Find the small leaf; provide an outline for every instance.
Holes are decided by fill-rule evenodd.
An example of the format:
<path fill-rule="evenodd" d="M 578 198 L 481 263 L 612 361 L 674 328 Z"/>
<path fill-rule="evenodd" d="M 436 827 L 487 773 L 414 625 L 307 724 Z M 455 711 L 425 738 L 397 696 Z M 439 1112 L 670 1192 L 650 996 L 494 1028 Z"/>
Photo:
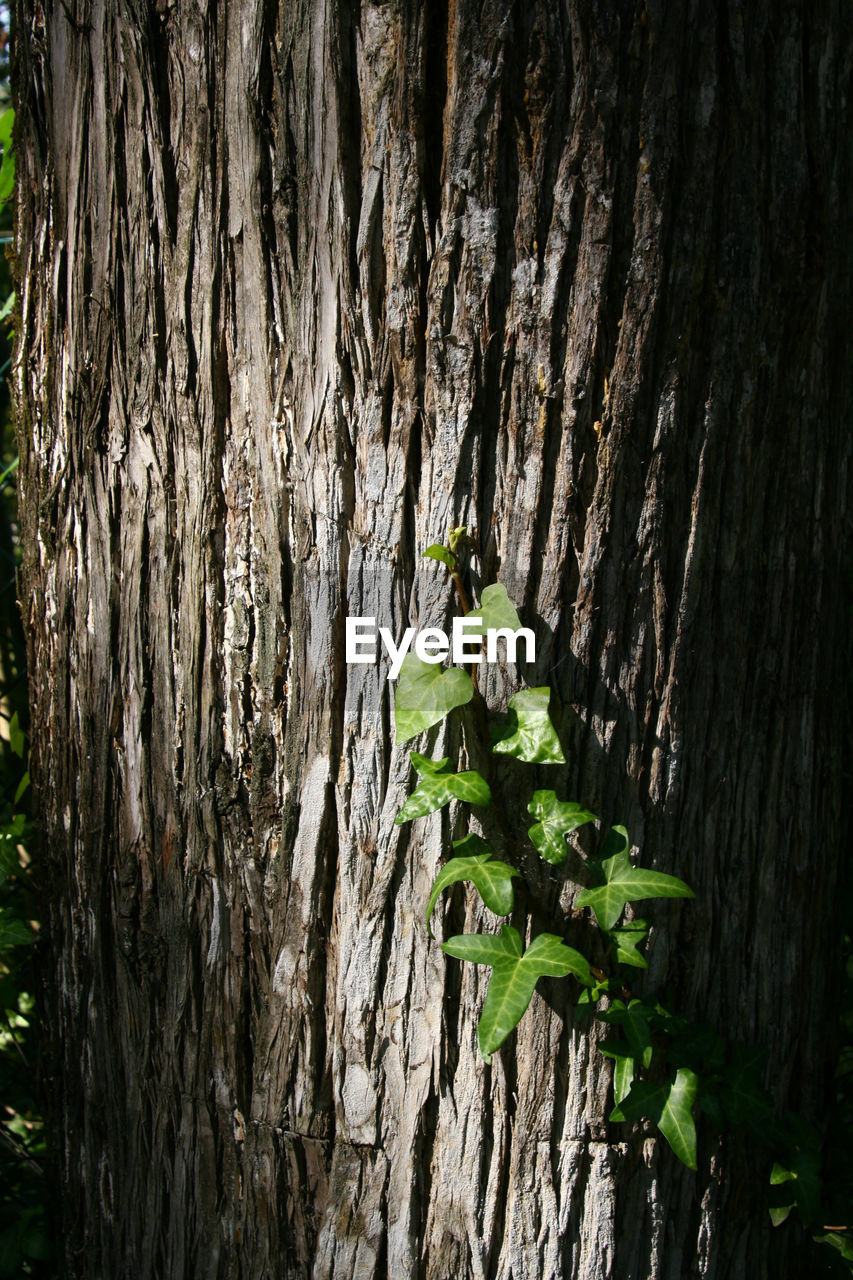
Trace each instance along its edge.
<path fill-rule="evenodd" d="M 508 721 L 492 748 L 493 752 L 512 756 L 528 763 L 550 764 L 567 763 L 548 713 L 550 690 L 546 687 L 521 690 L 510 699 Z"/>
<path fill-rule="evenodd" d="M 21 778 L 16 790 L 13 803 L 17 805 L 21 798 L 23 796 L 30 785 L 30 778 L 29 771 L 25 771 Z"/>
<path fill-rule="evenodd" d="M 638 950 L 639 945 L 647 936 L 650 929 L 644 920 L 636 919 L 619 928 L 606 931 L 615 950 L 617 962 L 639 968 L 647 968 L 648 964 L 645 958 Z"/>
<path fill-rule="evenodd" d="M 7 295 L 0 310 L 0 322 L 6 319 L 13 311 L 16 300 L 16 293 L 13 291 Z"/>
<path fill-rule="evenodd" d="M 614 1064 L 613 1084 L 614 1102 L 618 1105 L 628 1096 L 633 1083 L 635 1068 L 634 1059 L 629 1055 L 617 1058 Z"/>
<path fill-rule="evenodd" d="M 9 725 L 9 739 L 10 747 L 14 754 L 22 758 L 24 754 L 26 745 L 26 736 L 24 732 L 20 727 L 18 714 L 16 711 L 11 718 Z"/>
<path fill-rule="evenodd" d="M 597 886 L 583 890 L 575 900 L 575 908 L 590 907 L 594 911 L 599 925 L 605 931 L 611 929 L 618 919 L 627 902 L 659 897 L 668 898 L 694 898 L 694 893 L 683 881 L 667 874 L 632 866 L 629 856 L 630 843 L 624 826 L 614 826 L 608 835 L 603 852 L 617 845 L 618 849 L 611 857 L 589 864 L 590 873 L 600 881 Z"/>
<path fill-rule="evenodd" d="M 787 1218 L 793 1208 L 797 1208 L 803 1223 L 807 1226 L 817 1221 L 820 1209 L 821 1180 L 819 1174 L 820 1161 L 817 1153 L 797 1151 L 785 1164 L 778 1162 L 774 1164 L 771 1172 L 770 1215 L 774 1225 L 778 1225 Z"/>
<path fill-rule="evenodd" d="M 818 1222 L 820 1212 L 821 1190 L 820 1163 L 820 1136 L 815 1128 L 801 1116 L 786 1113 L 787 1131 L 785 1136 L 790 1146 L 790 1154 L 773 1164 L 771 1172 L 770 1213 L 775 1226 L 785 1219 L 795 1206 L 805 1226 Z"/>
<path fill-rule="evenodd" d="M 395 719 L 396 739 L 398 744 L 405 742 L 438 723 L 453 709 L 470 701 L 473 697 L 474 687 L 469 675 L 457 667 L 443 668 L 439 665 L 424 663 L 413 653 L 404 658 L 395 694 Z"/>
<path fill-rule="evenodd" d="M 723 1129 L 725 1125 L 725 1114 L 718 1097 L 706 1088 L 700 1087 L 698 1098 L 698 1104 L 700 1108 L 711 1120 L 718 1129 Z"/>
<path fill-rule="evenodd" d="M 457 558 L 448 548 L 441 544 L 436 543 L 430 545 L 423 554 L 425 558 L 429 558 L 442 563 L 451 571 L 455 570 L 457 563 Z"/>
<path fill-rule="evenodd" d="M 613 988 L 612 980 L 606 976 L 593 981 L 592 986 L 579 994 L 577 1004 L 586 1008 L 587 1012 L 593 1009 L 604 995 L 609 994 Z"/>
<path fill-rule="evenodd" d="M 0 147 L 2 147 L 2 165 L 0 165 L 0 203 L 8 198 L 14 188 L 15 164 L 14 152 L 11 142 L 15 113 L 13 108 L 9 108 L 0 115 Z"/>
<path fill-rule="evenodd" d="M 412 763 L 422 780 L 404 804 L 395 820 L 396 826 L 438 810 L 453 798 L 475 805 L 486 806 L 491 803 L 491 794 L 488 784 L 477 771 L 447 772 L 448 758 L 435 762 L 412 751 L 410 755 Z"/>
<path fill-rule="evenodd" d="M 521 623 L 514 606 L 508 597 L 505 587 L 501 584 L 493 584 L 484 588 L 479 608 L 473 609 L 466 615 L 466 621 L 477 620 L 481 623 L 479 634 L 484 635 L 488 629 L 508 628 L 514 631 L 521 629 Z M 477 633 L 472 627 L 469 634 L 474 638 Z"/>
<path fill-rule="evenodd" d="M 773 1122 L 773 1112 L 770 1096 L 760 1087 L 759 1074 L 765 1066 L 767 1055 L 766 1050 L 733 1042 L 729 1047 L 729 1061 L 722 1072 L 718 1091 L 721 1105 L 730 1123 L 751 1128 L 755 1131 L 764 1132 Z"/>
<path fill-rule="evenodd" d="M 32 932 L 27 924 L 16 916 L 9 909 L 0 907 L 0 950 L 13 946 L 30 944 L 33 940 Z"/>
<path fill-rule="evenodd" d="M 793 1181 L 797 1175 L 791 1170 L 786 1168 L 778 1162 L 775 1162 L 771 1170 L 770 1180 L 770 1184 L 774 1186 L 784 1184 Z"/>
<path fill-rule="evenodd" d="M 634 999 L 626 1006 L 622 1000 L 615 1000 L 607 1011 L 600 1015 L 602 1021 L 619 1027 L 624 1031 L 627 1038 L 627 1045 L 632 1056 L 646 1069 L 650 1066 L 653 1053 L 652 1038 L 649 1022 L 654 1013 L 653 1008 L 639 1000 Z"/>
<path fill-rule="evenodd" d="M 486 906 L 497 915 L 507 915 L 511 913 L 514 903 L 512 878 L 520 874 L 516 869 L 500 861 L 492 861 L 493 849 L 476 834 L 470 834 L 461 840 L 454 842 L 453 848 L 461 851 L 460 855 L 449 860 L 439 873 L 433 885 L 426 911 L 426 919 L 429 935 L 433 936 L 430 921 L 436 903 L 442 891 L 451 885 L 460 881 L 469 881 L 473 883 Z"/>
<path fill-rule="evenodd" d="M 793 1200 L 783 1205 L 770 1205 L 769 1212 L 771 1222 L 774 1227 L 778 1226 L 785 1222 L 795 1206 Z"/>
<path fill-rule="evenodd" d="M 565 945 L 560 938 L 549 934 L 538 935 L 524 953 L 519 933 L 512 926 L 504 925 L 499 936 L 474 934 L 458 935 L 442 945 L 442 950 L 456 958 L 492 966 L 493 970 L 478 1028 L 478 1042 L 481 1053 L 487 1060 L 515 1028 L 529 1005 L 538 979 L 543 976 L 563 977 L 572 974 L 584 985 L 592 986 L 593 980 L 588 962 L 580 953 Z"/>
<path fill-rule="evenodd" d="M 540 820 L 529 829 L 529 837 L 543 859 L 551 864 L 559 865 L 566 861 L 568 851 L 565 837 L 580 826 L 596 820 L 596 816 L 576 803 L 558 801 L 554 790 L 536 790 L 528 806 L 528 813 Z"/>
<path fill-rule="evenodd" d="M 4 148 L 2 162 L 0 166 L 0 204 L 6 201 L 13 192 L 15 175 L 15 162 L 14 151 L 10 148 Z"/>
<path fill-rule="evenodd" d="M 853 1261 L 853 1237 L 846 1234 L 851 1228 L 840 1228 L 835 1230 L 830 1230 L 814 1236 L 816 1242 L 825 1244 L 838 1251 L 845 1261 Z"/>
<path fill-rule="evenodd" d="M 4 835 L 0 840 L 0 887 L 12 876 L 19 874 L 21 868 L 15 842 Z"/>
<path fill-rule="evenodd" d="M 658 1084 L 635 1080 L 628 1095 L 611 1112 L 610 1120 L 634 1121 L 648 1116 L 655 1122 L 675 1154 L 687 1167 L 696 1170 L 696 1132 L 692 1111 L 698 1088 L 698 1079 L 694 1072 L 684 1067 L 678 1069 L 674 1079 Z"/>

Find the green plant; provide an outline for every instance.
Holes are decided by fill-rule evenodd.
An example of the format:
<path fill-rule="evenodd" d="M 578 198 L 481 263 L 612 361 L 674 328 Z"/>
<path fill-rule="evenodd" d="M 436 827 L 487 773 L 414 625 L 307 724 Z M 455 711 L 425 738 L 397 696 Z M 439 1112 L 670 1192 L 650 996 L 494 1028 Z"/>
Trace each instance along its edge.
<path fill-rule="evenodd" d="M 9 325 L 15 302 L 5 256 L 0 255 L 0 566 L 0 785 L 0 1276 L 47 1276 L 54 1274 L 53 1255 L 45 1215 L 45 1139 L 38 1092 L 38 1021 L 33 994 L 36 988 L 32 961 L 34 924 L 40 913 L 31 857 L 32 827 L 28 812 L 29 775 L 26 769 L 26 676 L 24 639 L 16 597 L 16 572 L 19 556 L 15 478 L 18 460 L 10 418 L 6 376 L 11 365 Z M 8 198 L 14 186 L 13 109 L 0 113 L 0 244 L 11 241 L 12 208 Z M 5 97 L 6 86 L 0 78 L 0 98 Z M 0 19 L 0 60 L 2 56 L 2 23 Z"/>
<path fill-rule="evenodd" d="M 40 1108 L 33 1092 L 38 1025 L 34 1006 L 30 953 L 34 937 L 31 922 L 37 910 L 30 860 L 31 822 L 21 806 L 27 795 L 30 777 L 25 770 L 25 737 L 15 711 L 6 727 L 7 739 L 0 754 L 0 1098 L 2 1105 L 0 1127 L 0 1276 L 49 1275 L 53 1253 L 46 1226 L 44 1208 L 44 1136 Z"/>
<path fill-rule="evenodd" d="M 588 993 L 587 1002 L 625 989 L 624 979 L 617 977 L 619 966 L 646 967 L 639 948 L 649 929 L 643 920 L 620 920 L 630 903 L 655 897 L 692 898 L 692 890 L 677 877 L 632 865 L 628 832 L 617 825 L 604 836 L 598 856 L 587 862 L 588 883 L 575 900 L 576 909 L 592 911 L 614 965 L 610 974 L 593 968 L 591 961 L 553 932 L 538 934 L 525 949 L 518 929 L 504 923 L 499 935 L 471 934 L 452 937 L 441 945 L 447 955 L 491 968 L 491 976 L 478 1028 L 479 1049 L 487 1062 L 515 1028 L 530 1004 L 539 977 L 570 977 Z M 625 1007 L 617 998 L 599 1015 L 615 1027 L 625 1026 L 626 1038 L 608 1041 L 606 1051 L 617 1060 L 617 1093 L 613 1119 L 651 1115 L 678 1156 L 695 1168 L 695 1130 L 693 1114 L 699 1079 L 690 1067 L 676 1065 L 670 1079 L 644 1079 L 655 1059 L 654 1033 L 666 1019 L 634 999 Z M 398 742 L 409 741 L 475 698 L 476 686 L 469 674 L 458 667 L 445 668 L 408 653 L 403 663 L 395 695 L 395 722 Z M 509 701 L 506 720 L 491 736 L 491 753 L 530 765 L 565 765 L 565 755 L 549 713 L 550 691 L 546 686 L 519 690 Z M 473 884 L 487 907 L 498 915 L 509 916 L 514 908 L 513 881 L 519 870 L 496 858 L 494 849 L 475 832 L 454 843 L 454 853 L 434 882 L 426 912 L 428 930 L 440 893 L 461 880 Z M 433 761 L 414 750 L 409 753 L 420 782 L 395 819 L 401 824 L 432 813 L 453 799 L 485 807 L 491 803 L 491 788 L 478 770 L 450 771 L 448 758 Z M 556 866 L 567 862 L 567 837 L 581 826 L 597 822 L 596 814 L 574 801 L 560 799 L 553 789 L 536 789 L 529 799 L 529 839 L 544 861 Z M 469 621 L 480 621 L 480 636 L 490 628 L 520 629 L 518 613 L 501 584 L 485 587 L 479 608 L 471 609 L 459 574 L 457 552 L 463 529 L 455 529 L 445 546 L 431 545 L 425 555 L 446 565 Z"/>
<path fill-rule="evenodd" d="M 579 1007 L 592 1011 L 612 1031 L 599 1047 L 614 1063 L 612 1121 L 650 1120 L 685 1166 L 697 1169 L 697 1116 L 702 1113 L 718 1128 L 736 1126 L 747 1130 L 772 1153 L 769 1206 L 773 1223 L 782 1223 L 795 1208 L 803 1225 L 818 1232 L 822 1223 L 819 1134 L 799 1116 L 775 1119 L 770 1098 L 759 1083 L 765 1055 L 756 1048 L 726 1041 L 710 1026 L 689 1022 L 653 996 L 636 997 L 630 992 L 628 971 L 648 968 L 641 949 L 649 931 L 648 922 L 625 914 L 634 903 L 657 898 L 690 899 L 694 891 L 680 878 L 634 864 L 627 829 L 617 824 L 604 834 L 597 855 L 584 860 L 584 883 L 574 900 L 575 912 L 591 911 L 602 944 L 594 952 L 609 957 L 601 968 L 555 933 L 538 933 L 525 948 L 520 930 L 504 923 L 498 935 L 481 933 L 456 935 L 441 943 L 445 955 L 490 967 L 491 974 L 478 1027 L 478 1049 L 487 1063 L 524 1017 L 540 977 L 572 979 Z M 488 716 L 472 676 L 458 667 L 442 667 L 409 654 L 404 661 L 395 695 L 395 723 L 398 743 L 406 742 L 434 727 L 450 714 L 477 698 L 477 724 Z M 471 831 L 453 844 L 454 853 L 436 877 L 426 908 L 428 934 L 440 895 L 459 881 L 471 884 L 494 915 L 511 916 L 515 905 L 513 882 L 521 872 L 495 856 L 495 850 L 481 835 Z M 491 753 L 528 765 L 564 765 L 565 756 L 549 712 L 549 688 L 522 689 L 510 699 L 505 723 L 491 733 Z M 450 771 L 448 757 L 437 761 L 411 750 L 411 761 L 421 781 L 396 818 L 401 824 L 424 816 L 455 800 L 488 807 L 493 788 L 477 770 Z M 599 818 L 577 801 L 559 798 L 555 790 L 539 788 L 529 797 L 527 838 L 543 860 L 555 866 L 568 862 L 568 836 Z M 455 529 L 445 546 L 433 543 L 424 555 L 445 565 L 467 618 L 481 621 L 481 635 L 490 627 L 521 628 L 517 612 L 500 583 L 484 588 L 479 608 L 471 610 L 458 568 L 458 547 L 465 529 Z M 846 1258 L 852 1253 L 845 1229 L 824 1228 L 822 1238 Z"/>

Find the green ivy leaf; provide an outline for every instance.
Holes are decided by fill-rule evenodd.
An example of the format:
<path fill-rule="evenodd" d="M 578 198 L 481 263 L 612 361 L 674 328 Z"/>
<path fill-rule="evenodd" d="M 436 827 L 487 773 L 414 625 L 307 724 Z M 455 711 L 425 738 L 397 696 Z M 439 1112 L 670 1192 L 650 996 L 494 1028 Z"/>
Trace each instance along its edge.
<path fill-rule="evenodd" d="M 22 759 L 26 748 L 26 735 L 20 726 L 18 713 L 16 711 L 11 718 L 9 725 L 9 740 L 11 751 Z"/>
<path fill-rule="evenodd" d="M 820 1165 L 820 1136 L 815 1128 L 801 1116 L 791 1113 L 786 1113 L 787 1129 L 785 1137 L 789 1145 L 789 1154 L 775 1163 L 771 1169 L 770 1214 L 773 1225 L 778 1225 L 788 1217 L 792 1209 L 796 1207 L 805 1226 L 817 1223 L 820 1212 L 821 1188 Z"/>
<path fill-rule="evenodd" d="M 646 921 L 636 918 L 619 928 L 606 931 L 609 938 L 615 950 L 617 962 L 639 968 L 647 968 L 648 964 L 645 958 L 638 950 L 639 944 L 648 936 L 649 928 Z"/>
<path fill-rule="evenodd" d="M 631 1056 L 645 1068 L 650 1067 L 653 1051 L 650 1020 L 654 1015 L 654 1008 L 637 999 L 632 1000 L 626 1005 L 624 1001 L 618 999 L 613 1001 L 609 1009 L 600 1015 L 601 1020 L 608 1024 L 617 1026 L 624 1031 Z"/>
<path fill-rule="evenodd" d="M 529 837 L 542 858 L 551 864 L 559 865 L 566 861 L 568 851 L 565 837 L 579 827 L 596 819 L 596 815 L 583 808 L 578 803 L 558 801 L 554 790 L 536 790 L 528 806 L 528 812 L 539 821 L 528 830 Z"/>
<path fill-rule="evenodd" d="M 516 869 L 500 861 L 491 861 L 494 850 L 476 834 L 471 833 L 453 844 L 454 849 L 460 851 L 459 855 L 449 860 L 439 873 L 433 885 L 426 911 L 426 921 L 429 935 L 433 937 L 430 922 L 433 910 L 442 891 L 454 883 L 467 880 L 473 883 L 486 906 L 497 915 L 507 915 L 511 913 L 514 903 L 512 878 L 521 874 Z"/>
<path fill-rule="evenodd" d="M 521 628 L 521 623 L 514 606 L 508 597 L 505 587 L 501 584 L 493 584 L 484 588 L 479 608 L 473 609 L 466 615 L 466 621 L 476 620 L 480 622 L 479 634 L 484 636 L 488 629 L 508 628 L 515 631 Z M 472 627 L 469 634 L 474 638 L 477 633 Z"/>
<path fill-rule="evenodd" d="M 822 1243 L 838 1251 L 845 1261 L 853 1262 L 853 1236 L 847 1235 L 849 1228 L 816 1234 L 814 1238 L 817 1243 Z"/>
<path fill-rule="evenodd" d="M 734 1043 L 729 1046 L 729 1061 L 721 1073 L 718 1091 L 719 1099 L 726 1117 L 733 1125 L 747 1127 L 764 1133 L 773 1122 L 773 1113 L 771 1099 L 760 1086 L 759 1077 L 766 1061 L 766 1049 Z"/>
<path fill-rule="evenodd" d="M 630 843 L 626 829 L 622 826 L 614 826 L 608 834 L 602 854 L 616 848 L 612 856 L 589 864 L 590 873 L 600 882 L 596 886 L 583 890 L 575 901 L 575 908 L 590 907 L 594 911 L 599 925 L 605 931 L 611 929 L 618 919 L 627 902 L 657 897 L 670 898 L 694 898 L 694 893 L 683 881 L 667 874 L 632 866 L 629 856 Z"/>
<path fill-rule="evenodd" d="M 0 887 L 11 877 L 18 874 L 21 869 L 16 844 L 13 840 L 6 838 L 5 833 L 0 838 Z"/>
<path fill-rule="evenodd" d="M 413 751 L 410 754 L 411 761 L 422 780 L 404 804 L 395 820 L 395 825 L 399 825 L 435 811 L 454 798 L 473 805 L 486 806 L 491 803 L 490 787 L 477 771 L 447 772 L 448 757 L 435 762 Z"/>
<path fill-rule="evenodd" d="M 775 1162 L 771 1171 L 770 1214 L 774 1227 L 784 1222 L 795 1207 L 806 1226 L 816 1222 L 819 1214 L 821 1182 L 819 1174 L 820 1160 L 816 1153 L 799 1151 L 784 1163 Z"/>
<path fill-rule="evenodd" d="M 606 1039 L 599 1044 L 599 1048 L 602 1054 L 614 1060 L 613 1088 L 615 1105 L 621 1103 L 631 1090 L 635 1071 L 635 1060 L 627 1041 Z"/>
<path fill-rule="evenodd" d="M 593 979 L 588 962 L 580 953 L 564 944 L 560 938 L 549 934 L 539 935 L 523 953 L 519 931 L 506 924 L 501 930 L 500 936 L 473 934 L 455 936 L 442 945 L 442 950 L 459 959 L 492 966 L 492 974 L 478 1027 L 478 1042 L 481 1054 L 487 1061 L 515 1028 L 529 1005 L 538 979 L 543 976 L 564 977 L 572 973 L 583 985 L 592 986 Z"/>
<path fill-rule="evenodd" d="M 580 993 L 577 1003 L 578 1007 L 582 1007 L 588 1012 L 592 1011 L 602 997 L 610 993 L 613 989 L 613 981 L 607 976 L 594 980 L 593 985 Z"/>
<path fill-rule="evenodd" d="M 395 695 L 395 719 L 396 739 L 399 744 L 407 741 L 439 722 L 453 709 L 470 701 L 473 697 L 474 687 L 469 675 L 457 667 L 444 668 L 437 664 L 427 664 L 412 653 L 406 655 L 401 668 Z"/>
<path fill-rule="evenodd" d="M 429 558 L 442 563 L 452 572 L 456 569 L 457 559 L 455 555 L 445 546 L 441 544 L 431 544 L 423 554 L 425 558 Z"/>
<path fill-rule="evenodd" d="M 9 107 L 0 117 L 0 147 L 2 147 L 2 165 L 0 165 L 0 204 L 8 198 L 14 188 L 15 166 L 14 150 L 11 145 L 11 138 L 15 114 L 13 109 Z"/>
<path fill-rule="evenodd" d="M 678 1069 L 673 1079 L 657 1084 L 642 1080 L 634 1082 L 629 1093 L 611 1112 L 610 1119 L 614 1121 L 634 1121 L 647 1116 L 653 1120 L 679 1160 L 691 1169 L 697 1169 L 695 1124 L 692 1111 L 698 1088 L 698 1079 L 695 1073 L 683 1067 Z"/>
<path fill-rule="evenodd" d="M 29 771 L 25 771 L 20 780 L 16 790 L 13 802 L 16 806 L 30 785 L 30 778 Z"/>
<path fill-rule="evenodd" d="M 33 940 L 32 932 L 27 924 L 16 916 L 10 909 L 0 907 L 0 951 L 12 946 L 30 944 Z"/>
<path fill-rule="evenodd" d="M 515 694 L 509 701 L 509 719 L 492 747 L 493 752 L 512 756 L 528 763 L 551 764 L 567 763 L 548 713 L 550 690 L 546 687 L 523 690 Z"/>
<path fill-rule="evenodd" d="M 451 553 L 455 554 L 458 548 L 460 542 L 468 530 L 466 525 L 449 529 L 448 538 L 448 546 Z"/>

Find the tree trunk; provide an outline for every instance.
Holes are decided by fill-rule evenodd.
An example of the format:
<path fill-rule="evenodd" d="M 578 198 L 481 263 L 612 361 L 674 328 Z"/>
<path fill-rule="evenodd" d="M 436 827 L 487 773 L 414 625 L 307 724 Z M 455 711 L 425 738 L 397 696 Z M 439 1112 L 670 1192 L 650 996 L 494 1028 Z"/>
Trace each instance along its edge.
<path fill-rule="evenodd" d="M 345 665 L 344 617 L 369 614 L 389 628 L 447 623 L 454 606 L 441 570 L 420 553 L 459 523 L 470 529 L 470 589 L 500 579 L 538 639 L 526 684 L 549 684 L 568 761 L 559 792 L 626 826 L 643 863 L 685 878 L 697 902 L 654 906 L 647 990 L 671 986 L 683 1011 L 771 1050 L 766 1080 L 777 1101 L 819 1116 L 824 1101 L 840 852 L 841 575 L 849 418 L 849 206 L 851 21 L 839 3 L 593 4 L 586 0 L 200 2 L 16 0 L 18 399 L 34 779 L 51 890 L 46 936 L 52 1096 L 65 1274 L 76 1277 L 598 1278 L 781 1277 L 802 1274 L 797 1229 L 769 1230 L 764 1156 L 701 1129 L 699 1173 L 685 1170 L 650 1130 L 610 1124 L 610 1068 L 567 983 L 545 982 L 514 1037 L 487 1067 L 475 1044 L 487 971 L 446 959 L 424 928 L 424 904 L 461 815 L 393 826 L 411 781 L 408 751 L 395 746 L 387 666 Z M 529 891 L 512 922 L 577 935 L 571 880 L 522 853 Z M 458 889 L 443 934 L 496 922 Z M 522 677 L 498 667 L 480 680 L 490 705 L 500 706 Z M 444 755 L 462 740 L 452 727 L 427 742 Z"/>

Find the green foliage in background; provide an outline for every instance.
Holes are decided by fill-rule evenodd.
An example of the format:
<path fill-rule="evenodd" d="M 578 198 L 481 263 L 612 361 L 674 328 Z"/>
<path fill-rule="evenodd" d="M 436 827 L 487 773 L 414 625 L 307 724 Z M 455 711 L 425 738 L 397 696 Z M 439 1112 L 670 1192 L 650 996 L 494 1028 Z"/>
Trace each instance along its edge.
<path fill-rule="evenodd" d="M 54 1255 L 45 1221 L 45 1141 L 38 1088 L 39 1066 L 38 1019 L 34 996 L 36 985 L 32 961 L 39 909 L 32 860 L 33 835 L 29 814 L 29 777 L 26 767 L 27 745 L 27 696 L 24 640 L 18 606 L 16 577 L 19 549 L 15 476 L 18 461 L 10 412 L 8 377 L 11 364 L 12 315 L 15 301 L 5 252 L 0 255 L 0 1277 L 51 1277 L 55 1274 Z M 14 183 L 13 112 L 8 103 L 5 30 L 0 11 L 0 243 L 7 247 L 12 237 L 11 195 Z"/>

